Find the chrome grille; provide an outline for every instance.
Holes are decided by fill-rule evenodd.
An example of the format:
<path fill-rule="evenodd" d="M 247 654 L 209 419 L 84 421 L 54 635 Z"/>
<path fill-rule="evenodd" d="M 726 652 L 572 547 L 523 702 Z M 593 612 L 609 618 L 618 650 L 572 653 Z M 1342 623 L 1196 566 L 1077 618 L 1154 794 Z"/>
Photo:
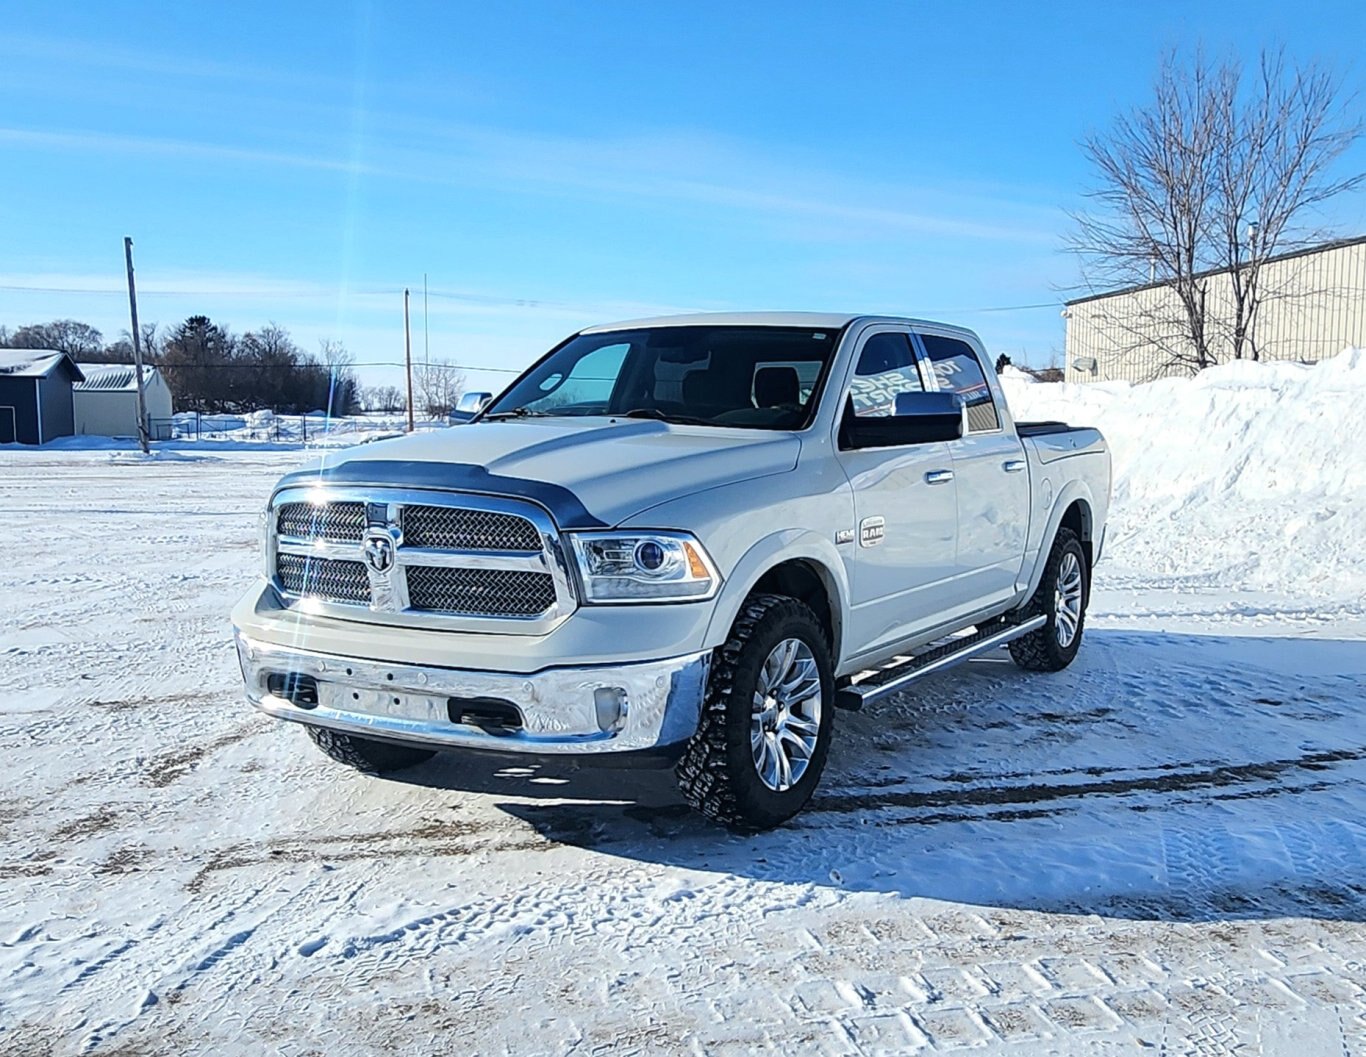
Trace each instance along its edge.
<path fill-rule="evenodd" d="M 338 501 L 321 504 L 309 503 L 286 503 L 277 508 L 277 530 L 280 535 L 304 539 L 320 539 L 358 542 L 363 538 L 365 526 L 365 509 L 363 503 Z"/>
<path fill-rule="evenodd" d="M 329 601 L 369 604 L 371 597 L 370 585 L 365 565 L 359 561 L 307 557 L 293 554 L 278 554 L 277 559 L 277 573 L 285 591 L 302 596 L 315 597 Z"/>
<path fill-rule="evenodd" d="M 456 614 L 496 616 L 535 616 L 545 612 L 556 603 L 554 580 L 549 574 L 513 570 L 452 568 L 415 565 L 406 571 L 410 607 L 420 610 Z"/>
<path fill-rule="evenodd" d="M 319 603 L 318 612 L 340 618 L 370 619 L 410 626 L 463 629 L 472 631 L 543 634 L 575 609 L 576 600 L 557 528 L 543 507 L 526 500 L 424 489 L 348 487 L 310 482 L 281 490 L 274 499 L 268 555 L 276 588 L 286 598 Z"/>
<path fill-rule="evenodd" d="M 534 525 L 524 517 L 497 512 L 451 507 L 413 505 L 404 508 L 402 518 L 404 544 L 417 547 L 530 552 L 539 552 L 542 548 L 541 538 Z"/>

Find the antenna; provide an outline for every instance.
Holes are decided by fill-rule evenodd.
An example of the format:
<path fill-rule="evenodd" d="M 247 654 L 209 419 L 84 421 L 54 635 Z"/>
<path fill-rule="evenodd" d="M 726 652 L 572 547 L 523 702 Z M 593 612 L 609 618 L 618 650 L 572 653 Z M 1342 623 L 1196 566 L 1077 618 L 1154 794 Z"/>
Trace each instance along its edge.
<path fill-rule="evenodd" d="M 415 430 L 414 417 L 412 368 L 409 303 L 409 289 L 404 288 L 404 324 L 405 346 L 405 360 L 407 387 L 407 432 L 411 433 Z"/>

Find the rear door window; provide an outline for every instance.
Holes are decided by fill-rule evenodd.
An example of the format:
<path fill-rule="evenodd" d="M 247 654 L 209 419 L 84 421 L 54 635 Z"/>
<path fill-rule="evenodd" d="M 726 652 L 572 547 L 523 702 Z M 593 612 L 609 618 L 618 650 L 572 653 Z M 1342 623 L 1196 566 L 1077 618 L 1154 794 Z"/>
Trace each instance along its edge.
<path fill-rule="evenodd" d="M 930 334 L 921 334 L 920 339 L 924 346 L 941 391 L 952 391 L 962 396 L 966 405 L 968 429 L 969 433 L 994 431 L 1000 428 L 1000 421 L 988 383 L 977 355 L 968 344 L 958 339 Z"/>

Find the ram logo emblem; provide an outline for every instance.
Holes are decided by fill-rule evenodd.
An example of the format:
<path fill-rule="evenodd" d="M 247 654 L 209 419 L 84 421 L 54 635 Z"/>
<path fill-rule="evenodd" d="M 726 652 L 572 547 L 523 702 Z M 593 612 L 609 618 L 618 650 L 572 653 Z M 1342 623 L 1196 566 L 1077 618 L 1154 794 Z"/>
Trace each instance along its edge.
<path fill-rule="evenodd" d="M 393 567 L 395 558 L 395 546 L 392 536 L 385 532 L 371 532 L 364 541 L 363 551 L 367 564 L 374 572 L 382 574 L 386 573 Z"/>
<path fill-rule="evenodd" d="M 865 547 L 873 547 L 882 543 L 885 535 L 885 519 L 881 516 L 874 516 L 863 519 L 860 523 L 859 530 L 860 546 Z"/>

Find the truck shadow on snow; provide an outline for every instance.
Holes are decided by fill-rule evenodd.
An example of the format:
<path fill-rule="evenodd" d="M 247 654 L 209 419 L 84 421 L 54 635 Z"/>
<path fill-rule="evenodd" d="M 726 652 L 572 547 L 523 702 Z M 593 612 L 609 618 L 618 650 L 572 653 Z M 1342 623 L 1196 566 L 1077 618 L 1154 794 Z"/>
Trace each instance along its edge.
<path fill-rule="evenodd" d="M 1366 642 L 1196 636 L 1094 631 L 1075 666 L 1055 676 L 1026 675 L 1000 656 L 972 663 L 858 714 L 839 713 L 836 738 L 821 787 L 804 813 L 781 830 L 749 837 L 729 836 L 684 807 L 668 773 L 510 764 L 504 759 L 443 759 L 411 773 L 407 781 L 495 794 L 500 809 L 526 823 L 547 842 L 576 846 L 627 859 L 726 873 L 761 881 L 936 898 L 991 906 L 1165 920 L 1207 920 L 1285 916 L 1366 921 Z"/>

